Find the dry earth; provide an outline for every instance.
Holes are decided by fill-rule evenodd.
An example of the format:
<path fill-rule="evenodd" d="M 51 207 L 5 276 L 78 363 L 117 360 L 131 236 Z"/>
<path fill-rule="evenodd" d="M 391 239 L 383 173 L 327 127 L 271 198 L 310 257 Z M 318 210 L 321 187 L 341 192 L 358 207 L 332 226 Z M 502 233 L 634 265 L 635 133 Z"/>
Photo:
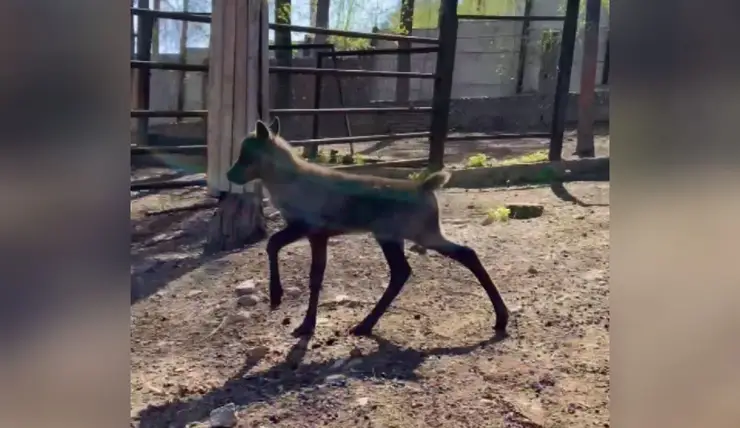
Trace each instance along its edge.
<path fill-rule="evenodd" d="M 305 344 L 289 334 L 300 322 L 307 305 L 308 243 L 296 243 L 281 252 L 281 272 L 285 288 L 294 287 L 278 310 L 270 312 L 266 298 L 267 261 L 263 242 L 253 248 L 205 260 L 199 254 L 210 209 L 150 216 L 146 212 L 191 204 L 205 197 L 200 189 L 132 195 L 131 424 L 140 428 L 206 426 L 210 410 L 231 402 L 237 405 L 240 427 L 570 427 L 609 426 L 609 183 L 568 183 L 566 192 L 537 187 L 478 191 L 446 190 L 439 193 L 447 236 L 475 248 L 513 311 L 508 339 L 491 341 L 494 315 L 482 289 L 466 269 L 436 254 L 420 255 L 407 251 L 414 276 L 376 328 L 376 338 L 354 338 L 345 332 L 367 314 L 386 286 L 387 268 L 378 246 L 367 236 L 353 236 L 333 239 L 315 337 Z M 508 202 L 537 202 L 545 205 L 545 214 L 540 218 L 482 225 L 486 209 Z M 251 307 L 236 308 L 235 286 L 247 280 L 255 281 L 260 301 Z M 217 329 L 225 318 L 232 321 Z M 281 227 L 276 219 L 269 227 Z"/>

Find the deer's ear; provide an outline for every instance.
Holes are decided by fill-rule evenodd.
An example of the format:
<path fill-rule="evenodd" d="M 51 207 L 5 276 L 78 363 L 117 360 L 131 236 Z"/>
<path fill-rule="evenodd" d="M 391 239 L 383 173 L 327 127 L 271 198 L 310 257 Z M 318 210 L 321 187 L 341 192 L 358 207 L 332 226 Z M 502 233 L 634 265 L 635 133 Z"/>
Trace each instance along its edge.
<path fill-rule="evenodd" d="M 278 117 L 274 117 L 269 126 L 270 131 L 275 135 L 280 135 L 280 121 Z"/>
<path fill-rule="evenodd" d="M 260 139 L 269 139 L 270 137 L 270 131 L 265 123 L 260 120 L 259 119 L 256 123 L 256 136 Z"/>

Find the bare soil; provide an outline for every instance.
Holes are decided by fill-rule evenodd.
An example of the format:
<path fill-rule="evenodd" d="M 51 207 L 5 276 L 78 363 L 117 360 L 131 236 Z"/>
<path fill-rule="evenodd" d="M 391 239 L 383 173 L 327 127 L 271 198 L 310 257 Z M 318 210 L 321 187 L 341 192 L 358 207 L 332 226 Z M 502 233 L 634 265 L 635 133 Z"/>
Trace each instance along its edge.
<path fill-rule="evenodd" d="M 468 270 L 434 253 L 422 255 L 407 251 L 414 275 L 376 328 L 374 338 L 356 338 L 346 332 L 372 309 L 388 281 L 387 268 L 380 250 L 370 237 L 359 235 L 333 239 L 316 335 L 308 342 L 293 338 L 289 333 L 301 322 L 307 303 L 308 243 L 298 242 L 281 252 L 281 272 L 284 287 L 298 288 L 286 296 L 280 309 L 270 312 L 267 301 L 267 260 L 263 242 L 252 248 L 210 259 L 199 256 L 212 209 L 147 216 L 147 212 L 192 204 L 206 197 L 201 189 L 132 195 L 131 424 L 141 428 L 207 426 L 209 411 L 228 403 L 236 403 L 240 427 L 454 427 L 582 427 L 609 426 L 609 183 L 567 183 L 565 188 L 536 187 L 475 191 L 452 189 L 439 192 L 444 226 L 449 238 L 474 248 L 502 292 L 512 312 L 508 339 L 492 341 L 494 314 L 485 293 Z M 543 217 L 482 225 L 486 210 L 510 202 L 533 202 L 545 205 Z M 255 282 L 260 300 L 252 307 L 237 308 L 235 287 L 247 279 Z M 273 231 L 282 225 L 275 217 L 268 224 Z"/>

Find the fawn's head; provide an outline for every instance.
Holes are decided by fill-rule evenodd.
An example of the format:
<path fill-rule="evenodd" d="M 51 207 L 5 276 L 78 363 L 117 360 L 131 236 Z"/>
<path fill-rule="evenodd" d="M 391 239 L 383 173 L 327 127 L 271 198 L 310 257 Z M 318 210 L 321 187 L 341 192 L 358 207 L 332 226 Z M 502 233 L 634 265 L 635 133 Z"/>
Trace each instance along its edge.
<path fill-rule="evenodd" d="M 277 166 L 277 162 L 293 157 L 289 147 L 279 136 L 280 130 L 280 119 L 276 118 L 268 125 L 258 119 L 255 131 L 251 133 L 242 141 L 238 158 L 227 173 L 227 179 L 234 184 L 242 185 L 254 179 L 263 178 L 265 172 Z"/>

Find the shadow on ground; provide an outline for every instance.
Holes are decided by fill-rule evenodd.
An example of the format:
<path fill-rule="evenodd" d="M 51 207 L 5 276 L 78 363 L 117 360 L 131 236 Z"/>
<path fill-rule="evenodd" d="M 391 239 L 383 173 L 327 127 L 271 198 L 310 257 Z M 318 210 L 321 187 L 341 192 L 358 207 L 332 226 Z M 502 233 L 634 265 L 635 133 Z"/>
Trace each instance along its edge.
<path fill-rule="evenodd" d="M 553 182 L 549 186 L 555 196 L 556 196 L 563 201 L 572 203 L 582 207 L 606 207 L 610 206 L 609 203 L 588 203 L 583 201 L 577 197 L 570 193 L 563 183 L 559 182 Z"/>
<path fill-rule="evenodd" d="M 140 412 L 138 416 L 140 428 L 164 428 L 172 426 L 185 426 L 190 423 L 208 418 L 211 410 L 229 403 L 241 406 L 268 401 L 288 392 L 306 388 L 331 387 L 342 387 L 346 379 L 394 379 L 410 381 L 419 380 L 415 371 L 428 357 L 464 355 L 499 342 L 505 337 L 497 335 L 489 339 L 465 346 L 435 348 L 421 351 L 412 349 L 404 349 L 378 336 L 371 337 L 379 344 L 378 350 L 361 358 L 357 364 L 352 366 L 352 370 L 343 370 L 335 368 L 339 360 L 334 359 L 322 362 L 300 365 L 307 351 L 308 339 L 300 339 L 291 349 L 283 362 L 267 370 L 246 376 L 244 375 L 259 362 L 259 358 L 248 358 L 243 368 L 234 376 L 221 386 L 210 391 L 198 398 L 172 401 L 162 405 L 148 407 Z M 328 376 L 339 373 L 347 377 L 328 383 Z"/>

